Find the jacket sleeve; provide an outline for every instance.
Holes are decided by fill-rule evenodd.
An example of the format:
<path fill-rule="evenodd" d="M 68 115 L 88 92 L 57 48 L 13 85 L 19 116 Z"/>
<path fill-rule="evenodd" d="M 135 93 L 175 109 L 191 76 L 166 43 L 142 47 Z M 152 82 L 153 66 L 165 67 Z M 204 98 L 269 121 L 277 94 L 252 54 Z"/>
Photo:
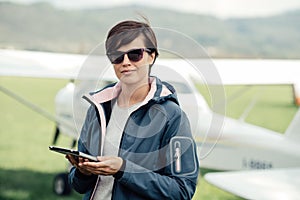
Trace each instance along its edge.
<path fill-rule="evenodd" d="M 79 193 L 84 194 L 82 193 L 86 193 L 94 188 L 95 185 L 97 180 L 97 176 L 95 175 L 88 176 L 83 174 L 77 169 L 73 166 L 71 169 L 68 177 L 70 185 Z M 86 135 L 90 130 L 91 125 L 93 108 L 91 106 L 89 110 L 88 110 L 86 118 L 83 126 L 81 131 L 81 135 L 78 141 L 78 150 L 85 153 L 89 154 L 90 152 L 87 150 L 86 145 L 83 144 L 82 137 L 86 137 Z"/>
<path fill-rule="evenodd" d="M 74 167 L 72 167 L 69 174 L 69 182 L 70 184 L 78 193 L 83 194 L 93 189 L 95 185 L 97 180 L 97 176 L 93 175 L 88 176 L 83 174 L 77 169 Z M 82 149 L 78 148 L 80 151 L 84 152 Z M 79 144 L 78 146 L 80 146 Z M 80 145 L 80 142 L 79 143 Z"/>
<path fill-rule="evenodd" d="M 118 174 L 114 177 L 120 182 L 133 191 L 135 191 L 147 199 L 192 199 L 195 191 L 199 172 L 199 165 L 196 153 L 196 146 L 192 136 L 189 123 L 185 113 L 177 109 L 175 114 L 169 119 L 162 141 L 162 142 L 165 147 L 161 150 L 162 156 L 165 160 L 165 166 L 158 170 L 154 171 L 144 168 L 137 163 L 126 160 L 124 170 L 121 174 Z"/>

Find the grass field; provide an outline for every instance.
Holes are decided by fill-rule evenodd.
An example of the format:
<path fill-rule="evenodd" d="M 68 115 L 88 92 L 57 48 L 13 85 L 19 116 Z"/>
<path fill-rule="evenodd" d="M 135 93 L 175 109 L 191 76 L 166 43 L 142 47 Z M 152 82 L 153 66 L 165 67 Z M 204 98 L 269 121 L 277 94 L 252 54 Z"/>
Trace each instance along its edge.
<path fill-rule="evenodd" d="M 0 104 L 1 108 L 0 123 L 0 199 L 11 200 L 29 200 L 36 199 L 40 200 L 81 199 L 81 196 L 73 192 L 71 196 L 65 197 L 56 196 L 52 191 L 52 183 L 54 176 L 58 173 L 66 171 L 66 163 L 63 156 L 49 152 L 48 147 L 51 143 L 54 130 L 54 123 L 37 114 L 4 94 L 0 92 Z M 252 96 L 259 94 L 257 102 L 245 121 L 281 132 L 285 130 L 296 111 L 297 107 L 293 105 L 292 92 L 291 88 L 287 86 L 268 86 L 262 87 L 254 87 L 248 90 L 242 95 L 237 95 L 241 89 L 247 89 L 240 87 L 226 87 L 226 93 L 229 99 L 231 95 L 239 97 L 228 102 L 227 109 L 227 115 L 236 118 L 240 116 L 245 108 L 251 101 Z M 24 78 L 6 78 L 0 77 L 0 85 L 8 88 L 16 92 L 27 99 L 44 108 L 51 113 L 54 113 L 54 99 L 56 92 L 66 84 L 65 80 L 36 79 Z M 209 199 L 216 200 L 234 200 L 239 198 L 210 185 L 201 177 L 199 181 L 194 199 L 199 200 Z M 63 137 L 59 140 L 58 145 L 65 146 L 69 146 L 71 142 L 71 138 Z"/>

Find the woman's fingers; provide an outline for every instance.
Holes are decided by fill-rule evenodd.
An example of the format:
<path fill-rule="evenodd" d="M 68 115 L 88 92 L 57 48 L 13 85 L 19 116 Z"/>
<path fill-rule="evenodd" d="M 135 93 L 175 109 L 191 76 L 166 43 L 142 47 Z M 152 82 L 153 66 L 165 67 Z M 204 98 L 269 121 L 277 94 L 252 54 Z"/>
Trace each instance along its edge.
<path fill-rule="evenodd" d="M 121 167 L 123 162 L 122 158 L 118 157 L 111 156 L 107 156 L 105 157 L 98 157 L 99 162 L 86 162 L 78 163 L 80 164 L 78 165 L 83 167 L 94 174 L 103 175 L 113 175 L 119 171 Z"/>

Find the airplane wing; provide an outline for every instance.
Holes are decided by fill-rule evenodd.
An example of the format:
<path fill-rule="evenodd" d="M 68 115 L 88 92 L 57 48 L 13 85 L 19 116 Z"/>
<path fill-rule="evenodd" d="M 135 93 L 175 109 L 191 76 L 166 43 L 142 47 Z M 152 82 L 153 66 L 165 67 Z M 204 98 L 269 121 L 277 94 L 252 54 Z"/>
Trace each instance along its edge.
<path fill-rule="evenodd" d="M 281 199 L 293 200 L 299 199 L 300 193 L 300 168 L 287 168 L 283 169 L 278 169 L 258 170 L 226 172 L 207 173 L 204 177 L 206 181 L 224 190 L 246 199 L 274 199 L 272 200 Z"/>
<path fill-rule="evenodd" d="M 8 50 L 0 49 L 0 76 L 21 77 L 46 78 L 65 79 L 76 80 L 78 85 L 77 91 L 80 90 L 83 83 L 92 85 L 91 80 L 98 83 L 102 82 L 98 79 L 105 77 L 110 80 L 114 78 L 113 69 L 109 70 L 109 60 L 104 55 L 89 55 L 69 54 L 33 51 L 13 50 Z M 72 137 L 77 138 L 76 130 L 74 130 L 74 126 L 72 118 L 64 112 L 55 115 L 51 113 L 29 100 L 24 98 L 9 88 L 9 86 L 0 84 L 0 91 L 41 115 L 54 122 L 66 133 Z M 74 89 L 69 85 L 75 85 L 73 82 L 64 87 L 61 91 L 67 92 L 71 98 L 73 96 Z M 63 111 L 70 108 L 61 102 L 60 107 L 56 106 L 56 110 Z M 62 92 L 57 93 L 64 97 L 64 101 L 68 101 Z M 71 107 L 68 112 L 72 113 Z M 89 80 L 87 81 L 81 81 L 83 80 Z"/>
<path fill-rule="evenodd" d="M 203 66 L 208 63 L 213 64 L 216 68 L 222 80 L 222 83 L 226 85 L 241 85 L 274 84 L 287 84 L 300 83 L 299 77 L 300 71 L 300 60 L 279 60 L 257 59 L 213 59 L 210 61 L 204 61 L 200 59 L 192 63 L 199 65 L 198 71 L 201 73 L 205 67 L 210 67 L 212 66 Z M 19 76 L 61 78 L 75 78 L 79 71 L 81 66 L 89 55 L 60 53 L 42 52 L 32 51 L 14 50 L 0 49 L 0 76 Z M 158 64 L 164 64 L 172 66 L 179 69 L 188 69 L 184 66 L 191 64 L 183 59 L 164 59 L 162 58 L 158 60 Z"/>
<path fill-rule="evenodd" d="M 287 84 L 300 83 L 299 77 L 300 71 L 300 60 L 293 60 L 259 59 L 214 59 L 213 61 L 222 79 L 223 84 L 230 85 L 247 85 L 275 84 Z"/>
<path fill-rule="evenodd" d="M 74 79 L 76 78 L 81 65 L 84 61 L 87 55 L 65 54 L 58 53 L 40 52 L 29 51 L 13 50 L 0 50 L 0 76 L 26 77 L 41 78 L 69 79 Z M 73 129 L 74 125 L 62 117 L 53 114 L 29 100 L 19 95 L 14 91 L 8 88 L 10 87 L 5 85 L 0 85 L 0 91 L 22 104 L 53 122 L 69 129 Z M 58 134 L 56 134 L 53 144 L 57 140 Z M 76 135 L 71 135 L 72 137 L 77 138 Z"/>
<path fill-rule="evenodd" d="M 181 69 L 182 74 L 189 69 L 190 69 L 189 73 L 195 80 L 206 83 L 209 85 L 276 85 L 292 85 L 293 88 L 295 104 L 300 105 L 300 81 L 299 77 L 300 71 L 300 60 L 253 59 L 192 59 L 188 61 L 184 59 L 160 59 L 160 63 L 167 64 L 177 69 Z M 221 80 L 221 81 L 216 77 L 217 73 Z M 191 69 L 191 64 L 196 71 Z M 214 68 L 216 71 L 212 72 Z"/>
<path fill-rule="evenodd" d="M 17 50 L 6 50 L 0 49 L 0 76 L 10 76 L 25 77 L 48 78 L 58 78 L 71 79 L 76 77 L 81 65 L 84 61 L 87 55 L 67 54 L 58 53 L 42 52 L 29 51 Z"/>
<path fill-rule="evenodd" d="M 281 85 L 285 84 L 288 85 L 292 85 L 294 96 L 294 101 L 296 105 L 300 106 L 300 81 L 299 77 L 300 71 L 300 60 L 292 60 L 258 59 L 215 59 L 214 63 L 216 67 L 224 85 Z"/>
<path fill-rule="evenodd" d="M 43 52 L 34 51 L 14 50 L 0 49 L 0 76 L 19 76 L 42 77 L 67 78 L 69 77 L 74 78 L 83 63 L 88 55 L 59 53 Z M 252 59 L 212 59 L 212 62 L 220 75 L 223 84 L 233 85 L 237 84 L 241 85 L 264 84 L 291 84 L 296 82 L 299 83 L 300 65 L 300 60 L 284 60 Z M 162 64 L 169 64 L 177 68 L 185 68 L 184 66 L 190 64 L 183 59 L 166 59 L 160 58 Z M 200 58 L 200 62 L 193 62 L 197 65 L 203 65 L 203 63 L 212 63 L 210 62 L 202 62 Z"/>

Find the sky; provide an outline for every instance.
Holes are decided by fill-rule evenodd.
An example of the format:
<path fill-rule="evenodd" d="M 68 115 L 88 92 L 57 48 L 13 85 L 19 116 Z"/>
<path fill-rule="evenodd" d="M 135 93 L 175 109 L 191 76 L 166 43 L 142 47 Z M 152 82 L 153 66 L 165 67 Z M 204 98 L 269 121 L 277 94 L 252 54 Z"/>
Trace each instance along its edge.
<path fill-rule="evenodd" d="M 241 17 L 260 17 L 274 15 L 291 10 L 300 9 L 300 0 L 183 0 L 149 0 L 145 1 L 139 0 L 74 0 L 0 0 L 1 1 L 9 1 L 21 3 L 43 2 L 47 2 L 51 3 L 57 7 L 65 9 L 93 8 L 98 7 L 106 7 L 122 5 L 128 5 L 133 4 L 154 6 L 156 7 L 173 9 L 185 12 L 190 12 L 200 14 L 207 14 L 215 16 L 220 18 Z"/>

